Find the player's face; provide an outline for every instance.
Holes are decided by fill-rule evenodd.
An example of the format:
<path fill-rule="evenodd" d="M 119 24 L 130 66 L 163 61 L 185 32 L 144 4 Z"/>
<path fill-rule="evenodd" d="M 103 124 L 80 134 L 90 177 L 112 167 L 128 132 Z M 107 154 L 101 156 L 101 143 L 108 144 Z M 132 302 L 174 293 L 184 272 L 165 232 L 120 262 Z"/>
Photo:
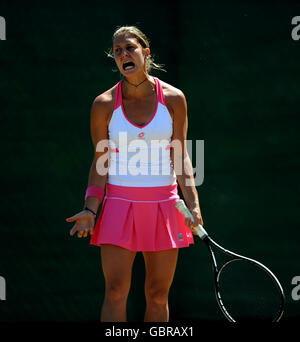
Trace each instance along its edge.
<path fill-rule="evenodd" d="M 126 35 L 120 35 L 115 38 L 113 46 L 114 59 L 121 73 L 125 76 L 129 76 L 134 74 L 139 71 L 145 71 L 145 57 L 148 50 L 143 48 L 136 38 Z"/>

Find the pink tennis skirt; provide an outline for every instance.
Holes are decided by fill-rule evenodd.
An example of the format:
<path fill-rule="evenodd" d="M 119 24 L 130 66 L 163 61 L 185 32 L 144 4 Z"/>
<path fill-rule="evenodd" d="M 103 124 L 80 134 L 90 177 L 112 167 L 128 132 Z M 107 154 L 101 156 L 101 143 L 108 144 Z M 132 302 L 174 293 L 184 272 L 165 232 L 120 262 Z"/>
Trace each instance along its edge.
<path fill-rule="evenodd" d="M 183 216 L 174 206 L 179 199 L 177 188 L 177 184 L 169 186 L 149 187 L 131 187 L 119 186 L 107 183 L 106 186 L 106 193 L 100 214 L 95 226 L 94 232 L 91 238 L 90 244 L 98 246 L 105 244 L 110 244 L 122 247 L 132 251 L 155 251 L 186 247 L 194 243 L 193 236 L 189 228 L 185 226 Z"/>

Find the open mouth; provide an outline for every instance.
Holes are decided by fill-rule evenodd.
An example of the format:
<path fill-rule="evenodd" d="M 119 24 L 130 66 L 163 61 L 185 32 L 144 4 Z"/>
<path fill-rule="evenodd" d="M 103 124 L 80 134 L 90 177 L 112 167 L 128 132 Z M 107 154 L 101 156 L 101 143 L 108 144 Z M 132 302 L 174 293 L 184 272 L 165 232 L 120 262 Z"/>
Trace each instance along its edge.
<path fill-rule="evenodd" d="M 125 62 L 123 65 L 123 69 L 125 70 L 129 70 L 134 68 L 135 66 L 136 65 L 132 62 Z"/>

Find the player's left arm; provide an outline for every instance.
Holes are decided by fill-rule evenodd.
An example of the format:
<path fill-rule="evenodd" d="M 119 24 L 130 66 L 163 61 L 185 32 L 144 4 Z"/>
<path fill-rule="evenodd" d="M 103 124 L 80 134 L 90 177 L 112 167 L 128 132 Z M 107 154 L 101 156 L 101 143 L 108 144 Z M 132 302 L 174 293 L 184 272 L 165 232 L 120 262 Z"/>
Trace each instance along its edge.
<path fill-rule="evenodd" d="M 192 214 L 194 219 L 193 225 L 189 219 L 186 220 L 186 224 L 191 228 L 200 224 L 203 226 L 203 221 L 199 204 L 198 193 L 195 186 L 192 163 L 188 153 L 186 144 L 188 124 L 187 109 L 187 103 L 184 95 L 182 91 L 177 89 L 172 91 L 169 96 L 166 97 L 168 108 L 170 108 L 172 112 L 173 122 L 173 129 L 171 154 L 171 158 L 178 182 L 182 191 L 186 205 Z"/>

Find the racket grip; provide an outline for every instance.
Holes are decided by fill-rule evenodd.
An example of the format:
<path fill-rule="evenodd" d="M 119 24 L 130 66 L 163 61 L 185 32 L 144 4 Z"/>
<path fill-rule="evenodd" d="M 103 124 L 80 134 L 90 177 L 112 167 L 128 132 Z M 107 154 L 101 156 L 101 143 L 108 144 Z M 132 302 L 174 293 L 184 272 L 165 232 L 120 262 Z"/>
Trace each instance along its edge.
<path fill-rule="evenodd" d="M 190 218 L 192 221 L 193 222 L 194 220 L 192 215 L 186 206 L 183 200 L 179 200 L 175 205 L 176 208 L 182 213 L 185 218 Z M 204 228 L 199 224 L 197 227 L 193 228 L 193 229 L 201 239 L 203 239 L 208 236 L 208 235 Z"/>

